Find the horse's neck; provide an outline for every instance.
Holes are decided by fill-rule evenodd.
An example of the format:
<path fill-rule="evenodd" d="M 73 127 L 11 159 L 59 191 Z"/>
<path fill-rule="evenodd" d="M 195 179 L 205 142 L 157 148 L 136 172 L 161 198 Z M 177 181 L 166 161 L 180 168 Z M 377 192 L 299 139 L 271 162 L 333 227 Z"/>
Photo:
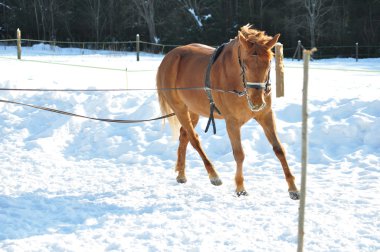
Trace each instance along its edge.
<path fill-rule="evenodd" d="M 223 56 L 225 57 L 227 61 L 231 63 L 232 62 L 236 61 L 238 58 L 238 40 L 237 42 L 235 38 L 234 40 L 232 40 L 228 43 L 225 46 L 225 48 L 222 55 Z"/>
<path fill-rule="evenodd" d="M 226 79 L 222 82 L 228 82 L 220 85 L 229 85 L 233 84 L 240 85 L 241 78 L 240 73 L 241 75 L 241 69 L 240 67 L 238 57 L 239 59 L 238 52 L 238 41 L 235 39 L 226 44 L 224 49 L 219 58 L 215 67 L 218 68 L 218 72 L 220 77 Z"/>

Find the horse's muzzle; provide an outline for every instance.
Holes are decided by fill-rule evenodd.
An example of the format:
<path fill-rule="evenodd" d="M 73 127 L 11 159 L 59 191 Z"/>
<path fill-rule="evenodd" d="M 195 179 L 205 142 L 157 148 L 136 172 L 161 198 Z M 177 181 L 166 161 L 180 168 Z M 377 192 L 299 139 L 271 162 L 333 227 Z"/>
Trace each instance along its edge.
<path fill-rule="evenodd" d="M 266 107 L 266 103 L 262 103 L 261 105 L 254 105 L 254 106 L 250 108 L 252 112 L 258 112 L 262 110 Z"/>
<path fill-rule="evenodd" d="M 266 103 L 264 102 L 260 103 L 262 104 L 255 105 L 247 96 L 248 103 L 251 111 L 254 112 L 258 112 L 262 110 L 266 107 Z"/>

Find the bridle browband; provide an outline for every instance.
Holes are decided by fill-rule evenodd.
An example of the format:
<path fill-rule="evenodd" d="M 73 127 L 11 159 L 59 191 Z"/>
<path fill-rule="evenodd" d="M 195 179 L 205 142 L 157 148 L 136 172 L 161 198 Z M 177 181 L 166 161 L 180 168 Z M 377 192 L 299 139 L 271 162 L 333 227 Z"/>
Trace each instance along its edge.
<path fill-rule="evenodd" d="M 261 89 L 265 89 L 265 94 L 266 96 L 271 93 L 270 70 L 270 64 L 266 82 L 247 82 L 246 77 L 245 71 L 246 67 L 243 60 L 241 59 L 240 44 L 238 50 L 238 61 L 241 69 L 242 83 L 244 89 L 243 93 L 235 90 L 233 92 L 237 94 L 240 97 L 245 95 L 247 99 L 249 107 L 250 107 L 251 111 L 256 112 L 262 109 L 266 104 L 264 103 L 260 106 L 255 106 L 249 98 L 248 93 L 248 88 L 253 88 L 258 90 Z M 211 72 L 211 68 L 224 48 L 226 44 L 224 43 L 216 49 L 213 53 L 209 61 L 206 72 L 205 79 L 205 88 L 204 88 L 209 99 L 210 105 L 210 114 L 205 131 L 207 132 L 211 123 L 212 123 L 213 127 L 213 133 L 216 134 L 216 129 L 214 117 L 214 110 L 220 115 L 222 114 L 216 106 L 212 96 L 211 82 L 210 78 Z"/>

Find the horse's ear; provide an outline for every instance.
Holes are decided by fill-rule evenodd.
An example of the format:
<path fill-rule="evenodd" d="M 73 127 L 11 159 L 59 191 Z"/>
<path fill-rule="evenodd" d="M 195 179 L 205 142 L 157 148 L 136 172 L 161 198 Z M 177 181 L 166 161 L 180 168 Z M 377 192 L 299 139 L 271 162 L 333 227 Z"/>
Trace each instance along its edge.
<path fill-rule="evenodd" d="M 266 47 L 269 49 L 273 48 L 276 43 L 277 43 L 280 36 L 280 34 L 276 34 L 271 40 L 266 43 Z"/>
<path fill-rule="evenodd" d="M 246 51 L 247 50 L 251 48 L 253 44 L 245 38 L 243 34 L 239 31 L 238 34 L 239 42 L 243 47 Z"/>

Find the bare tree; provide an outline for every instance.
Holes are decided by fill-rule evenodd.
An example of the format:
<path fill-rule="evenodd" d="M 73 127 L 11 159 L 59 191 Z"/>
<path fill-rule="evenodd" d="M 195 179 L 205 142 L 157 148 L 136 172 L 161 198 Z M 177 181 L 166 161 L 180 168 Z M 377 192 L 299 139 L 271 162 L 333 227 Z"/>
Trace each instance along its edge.
<path fill-rule="evenodd" d="M 259 11 L 260 25 L 260 29 L 263 29 L 264 15 L 265 12 L 267 8 L 273 1 L 274 0 L 261 0 L 259 1 L 259 5 L 258 9 Z"/>
<path fill-rule="evenodd" d="M 35 22 L 37 31 L 37 35 L 38 39 L 51 39 L 55 38 L 56 34 L 56 15 L 59 11 L 59 7 L 56 0 L 33 0 L 33 2 L 29 2 L 27 8 L 30 7 L 33 9 Z"/>
<path fill-rule="evenodd" d="M 37 39 L 40 39 L 40 32 L 39 28 L 40 28 L 39 20 L 38 11 L 38 7 L 37 0 L 34 0 L 33 3 L 35 17 L 37 32 Z"/>
<path fill-rule="evenodd" d="M 154 0 L 133 0 L 134 3 L 137 9 L 139 16 L 144 19 L 145 23 L 147 24 L 150 40 L 153 43 L 157 43 L 158 39 L 156 33 L 155 21 L 154 4 Z"/>
<path fill-rule="evenodd" d="M 104 22 L 102 22 L 101 11 L 100 13 L 101 5 L 101 1 L 99 0 L 87 0 L 85 3 L 87 6 L 89 13 L 88 13 L 92 24 L 91 27 L 93 30 L 96 40 L 96 42 L 99 42 L 102 31 L 104 27 Z"/>
<path fill-rule="evenodd" d="M 56 40 L 56 36 L 55 19 L 55 9 L 56 5 L 55 4 L 55 0 L 50 0 L 49 6 L 50 18 L 50 39 Z"/>
<path fill-rule="evenodd" d="M 39 10 L 41 24 L 42 28 L 42 39 L 45 40 L 46 40 L 46 23 L 45 6 L 43 0 L 38 0 L 34 2 L 36 6 L 35 5 L 35 10 L 36 8 L 38 12 Z M 38 16 L 36 13 L 36 23 L 38 23 Z"/>
<path fill-rule="evenodd" d="M 114 22 L 116 14 L 115 10 L 117 5 L 116 5 L 114 0 L 110 0 L 108 1 L 107 12 L 106 10 L 107 14 L 108 24 L 109 36 L 113 37 L 114 35 L 114 26 L 115 26 Z"/>
<path fill-rule="evenodd" d="M 326 15 L 330 13 L 332 11 L 333 7 L 333 2 L 335 1 L 317 0 L 304 0 L 304 5 L 307 11 L 306 18 L 308 25 L 310 36 L 310 43 L 312 48 L 316 46 L 316 41 L 319 35 L 320 28 L 324 25 L 325 22 L 327 22 Z"/>
<path fill-rule="evenodd" d="M 380 0 L 370 0 L 372 1 L 367 1 L 367 15 L 365 21 L 365 25 L 363 28 L 363 33 L 366 38 L 366 40 L 369 44 L 376 43 L 376 36 L 378 33 L 380 25 L 380 15 L 379 17 L 380 12 L 378 7 L 380 6 Z"/>

